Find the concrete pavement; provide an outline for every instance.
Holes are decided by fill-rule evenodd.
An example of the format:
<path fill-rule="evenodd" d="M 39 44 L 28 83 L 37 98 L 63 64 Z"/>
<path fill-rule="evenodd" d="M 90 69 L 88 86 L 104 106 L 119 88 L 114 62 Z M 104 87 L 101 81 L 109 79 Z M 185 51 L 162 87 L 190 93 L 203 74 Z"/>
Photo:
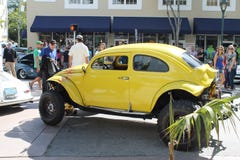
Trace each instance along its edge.
<path fill-rule="evenodd" d="M 106 115 L 101 114 L 84 116 L 84 113 L 77 117 L 67 117 L 62 123 L 55 127 L 46 126 L 40 119 L 38 111 L 38 100 L 41 92 L 35 86 L 33 91 L 36 101 L 32 103 L 25 104 L 20 106 L 0 108 L 0 159 L 11 159 L 27 160 L 31 159 L 38 160 L 118 160 L 164 160 L 168 159 L 168 149 L 164 143 L 159 140 L 156 128 L 156 120 L 146 120 Z M 176 160 L 205 160 L 209 159 L 220 160 L 240 160 L 240 152 L 238 151 L 240 146 L 240 141 L 232 130 L 230 133 L 226 127 L 226 133 L 222 127 L 220 130 L 220 137 L 221 145 L 217 147 L 217 137 L 214 131 L 212 132 L 213 140 L 209 147 L 201 150 L 203 151 L 183 152 L 175 151 Z M 240 121 L 236 121 L 237 132 L 240 133 Z M 239 112 L 236 113 L 240 116 Z"/>

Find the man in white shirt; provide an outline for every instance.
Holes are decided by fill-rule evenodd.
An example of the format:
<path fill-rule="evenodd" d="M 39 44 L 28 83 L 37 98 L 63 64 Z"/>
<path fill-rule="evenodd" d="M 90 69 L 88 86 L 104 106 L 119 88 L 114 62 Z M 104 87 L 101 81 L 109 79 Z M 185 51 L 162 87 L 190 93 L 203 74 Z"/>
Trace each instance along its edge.
<path fill-rule="evenodd" d="M 77 43 L 71 47 L 70 51 L 69 52 L 69 67 L 71 67 L 84 64 L 85 62 L 87 65 L 88 61 L 89 53 L 88 47 L 83 43 L 83 36 L 81 35 L 77 35 L 76 37 Z"/>

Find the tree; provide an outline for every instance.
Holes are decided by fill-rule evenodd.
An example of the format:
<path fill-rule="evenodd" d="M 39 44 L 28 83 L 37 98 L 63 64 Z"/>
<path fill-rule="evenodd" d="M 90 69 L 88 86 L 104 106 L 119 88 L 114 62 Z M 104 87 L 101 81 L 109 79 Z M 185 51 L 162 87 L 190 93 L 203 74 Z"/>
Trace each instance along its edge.
<path fill-rule="evenodd" d="M 22 7 L 24 7 L 26 8 L 26 2 L 22 0 L 9 0 L 8 3 L 8 11 L 9 9 L 8 20 L 9 22 L 8 27 L 9 39 L 13 40 L 14 41 L 19 41 L 21 34 L 20 36 L 21 31 L 22 31 L 27 28 L 26 11 L 26 10 L 27 9 L 22 10 Z M 22 39 L 20 42 L 20 44 L 24 42 Z"/>
<path fill-rule="evenodd" d="M 175 42 L 175 46 L 179 46 L 179 35 L 180 33 L 182 20 L 180 16 L 180 0 L 176 0 L 177 7 L 177 11 L 176 9 L 175 11 L 172 5 L 174 4 L 174 0 L 166 0 L 167 12 L 168 19 L 172 30 L 173 36 Z"/>

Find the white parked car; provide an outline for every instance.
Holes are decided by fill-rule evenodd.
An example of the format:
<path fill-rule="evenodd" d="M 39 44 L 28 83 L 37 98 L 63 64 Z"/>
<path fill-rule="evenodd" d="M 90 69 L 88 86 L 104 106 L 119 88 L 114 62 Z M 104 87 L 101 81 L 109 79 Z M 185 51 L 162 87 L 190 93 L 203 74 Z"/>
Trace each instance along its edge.
<path fill-rule="evenodd" d="M 240 65 L 237 65 L 236 72 L 235 79 L 240 79 Z"/>
<path fill-rule="evenodd" d="M 19 104 L 23 103 L 30 102 L 33 100 L 33 96 L 31 94 L 31 90 L 30 90 L 28 85 L 14 77 L 8 73 L 3 71 L 0 71 L 0 106 L 5 106 Z"/>

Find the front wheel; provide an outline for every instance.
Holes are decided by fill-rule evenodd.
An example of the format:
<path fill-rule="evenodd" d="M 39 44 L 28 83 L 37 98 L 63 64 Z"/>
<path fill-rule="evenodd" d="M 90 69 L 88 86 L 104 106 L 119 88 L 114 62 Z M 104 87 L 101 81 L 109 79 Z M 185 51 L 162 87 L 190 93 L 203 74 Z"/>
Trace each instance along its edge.
<path fill-rule="evenodd" d="M 22 69 L 18 71 L 17 77 L 21 79 L 26 79 L 27 78 L 27 74 L 25 70 Z"/>
<path fill-rule="evenodd" d="M 158 125 L 158 131 L 160 135 L 160 137 L 164 142 L 164 143 L 168 144 L 170 141 L 169 135 L 166 135 L 166 128 L 168 128 L 170 124 L 169 115 L 169 105 L 168 103 L 159 114 L 158 118 L 158 122 L 157 127 Z M 194 103 L 188 100 L 177 100 L 173 102 L 174 121 L 175 120 L 176 120 L 183 116 L 188 114 L 194 112 L 195 108 Z M 198 146 L 197 135 L 196 131 L 195 129 L 191 129 L 190 137 L 189 139 L 187 133 L 182 133 L 184 134 L 177 146 L 175 147 L 177 150 L 186 151 L 190 150 L 197 146 Z M 201 134 L 201 139 L 202 145 L 205 145 L 205 139 L 204 137 L 203 126 L 200 134 Z"/>
<path fill-rule="evenodd" d="M 64 102 L 62 96 L 58 93 L 54 91 L 45 91 L 41 96 L 39 104 L 39 110 L 41 118 L 43 122 L 49 125 L 55 125 L 62 121 L 62 120 L 64 116 Z"/>

